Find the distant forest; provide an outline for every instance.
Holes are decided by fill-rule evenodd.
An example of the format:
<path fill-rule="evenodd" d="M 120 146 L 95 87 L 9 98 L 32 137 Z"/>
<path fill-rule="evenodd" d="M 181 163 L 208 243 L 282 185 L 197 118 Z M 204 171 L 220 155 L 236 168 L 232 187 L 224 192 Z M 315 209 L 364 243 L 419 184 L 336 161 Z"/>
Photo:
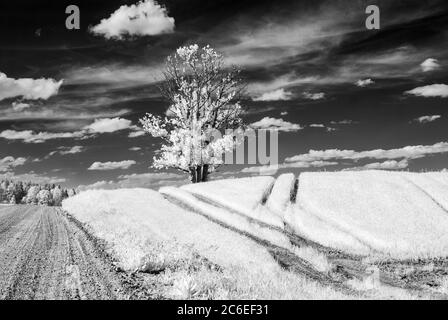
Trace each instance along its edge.
<path fill-rule="evenodd" d="M 75 189 L 63 189 L 60 185 L 50 184 L 40 185 L 29 182 L 25 182 L 8 180 L 2 180 L 0 184 L 0 203 L 17 204 L 43 205 L 46 206 L 61 206 L 63 200 L 76 194 Z"/>

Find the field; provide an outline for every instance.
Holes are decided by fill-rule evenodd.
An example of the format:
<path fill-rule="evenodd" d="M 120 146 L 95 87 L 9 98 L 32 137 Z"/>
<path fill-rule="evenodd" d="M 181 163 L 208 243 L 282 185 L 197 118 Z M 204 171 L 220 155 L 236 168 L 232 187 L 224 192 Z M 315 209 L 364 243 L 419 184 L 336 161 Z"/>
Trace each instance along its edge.
<path fill-rule="evenodd" d="M 446 259 L 448 252 L 448 222 L 447 173 L 424 173 L 364 171 L 360 172 L 339 172 L 303 173 L 298 178 L 291 174 L 282 175 L 278 178 L 260 177 L 215 181 L 176 188 L 166 186 L 157 192 L 147 189 L 131 189 L 87 191 L 64 201 L 63 208 L 87 227 L 94 235 L 108 244 L 108 250 L 122 270 L 148 275 L 151 280 L 159 283 L 162 296 L 171 298 L 210 299 L 228 298 L 233 299 L 326 299 L 369 298 L 388 299 L 445 297 L 448 266 Z"/>

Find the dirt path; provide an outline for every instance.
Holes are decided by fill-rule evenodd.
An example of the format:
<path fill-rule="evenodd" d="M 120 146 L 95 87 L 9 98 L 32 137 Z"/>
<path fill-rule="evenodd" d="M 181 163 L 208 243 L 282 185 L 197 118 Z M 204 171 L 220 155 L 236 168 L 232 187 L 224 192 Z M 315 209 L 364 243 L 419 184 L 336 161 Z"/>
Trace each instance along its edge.
<path fill-rule="evenodd" d="M 126 275 L 116 272 L 110 260 L 94 239 L 89 236 L 80 226 L 56 208 L 29 206 L 1 206 L 0 211 L 0 299 L 128 299 L 132 294 L 130 289 L 133 285 Z"/>

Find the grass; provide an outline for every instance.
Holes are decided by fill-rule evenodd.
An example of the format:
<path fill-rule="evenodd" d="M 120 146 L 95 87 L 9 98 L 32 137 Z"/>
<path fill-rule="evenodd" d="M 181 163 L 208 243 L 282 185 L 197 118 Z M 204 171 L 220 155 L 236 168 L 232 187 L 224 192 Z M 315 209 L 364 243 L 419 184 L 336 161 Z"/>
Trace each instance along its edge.
<path fill-rule="evenodd" d="M 173 205 L 156 192 L 149 190 L 138 189 L 134 190 L 90 191 L 64 201 L 64 209 L 84 224 L 91 233 L 108 244 L 107 250 L 116 258 L 119 267 L 129 272 L 137 272 L 154 281 L 159 293 L 164 297 L 171 298 L 200 299 L 348 299 L 347 295 L 334 289 L 309 280 L 303 276 L 282 269 L 265 247 L 244 236 L 220 226 L 201 216 Z M 307 257 L 314 256 L 309 252 Z"/>
<path fill-rule="evenodd" d="M 248 204 L 237 200 L 240 195 L 245 195 L 243 185 L 253 185 L 255 180 L 244 180 L 240 187 L 232 181 L 226 192 L 216 194 L 204 184 L 194 192 L 205 193 L 206 200 L 200 200 L 185 189 L 166 188 L 162 191 L 179 201 L 170 202 L 157 192 L 145 189 L 126 189 L 111 191 L 90 191 L 64 201 L 64 208 L 86 225 L 94 235 L 108 243 L 108 248 L 121 268 L 129 272 L 137 272 L 152 281 L 161 297 L 175 299 L 345 299 L 405 299 L 428 298 L 427 292 L 420 294 L 385 285 L 379 279 L 379 270 L 397 275 L 435 272 L 440 265 L 435 257 L 444 246 L 424 246 L 411 260 L 407 248 L 413 252 L 411 244 L 423 237 L 429 245 L 433 236 L 429 227 L 441 222 L 442 218 L 436 215 L 433 221 L 423 223 L 422 233 L 415 233 L 415 222 L 422 222 L 416 209 L 411 220 L 407 210 L 409 204 L 405 201 L 400 201 L 399 211 L 407 212 L 406 218 L 411 221 L 397 221 L 403 217 L 396 212 L 390 217 L 390 208 L 381 202 L 376 202 L 370 205 L 356 199 L 355 204 L 345 190 L 346 201 L 341 201 L 340 196 L 333 194 L 331 186 L 319 185 L 318 191 L 328 196 L 326 207 L 322 209 L 323 198 L 310 193 L 308 198 L 316 200 L 307 207 L 316 210 L 308 215 L 301 196 L 298 203 L 289 203 L 294 177 L 285 176 L 285 183 L 273 185 L 273 202 L 287 205 L 292 210 L 285 210 L 285 215 L 275 215 L 261 204 L 272 183 L 261 179 L 258 187 L 251 190 Z M 280 220 L 282 227 L 285 221 L 301 236 L 320 242 L 327 239 L 329 246 L 337 247 L 335 243 L 354 254 L 354 241 L 359 238 L 377 250 L 368 250 L 367 256 L 360 263 L 371 267 L 371 272 L 361 278 L 348 280 L 346 284 L 353 289 L 337 289 L 309 279 L 302 274 L 282 269 L 263 243 L 252 240 L 251 236 L 264 240 L 288 250 L 309 263 L 323 275 L 332 275 L 336 270 L 324 254 L 313 248 L 293 246 L 280 228 L 262 228 L 252 219 L 267 221 L 276 226 Z M 339 214 L 348 221 L 341 228 L 340 221 L 329 223 L 335 218 L 331 213 L 339 207 L 333 204 L 341 205 Z M 448 285 L 448 280 L 441 278 L 439 287 L 434 292 L 446 292 Z M 388 191 L 385 202 L 396 189 L 390 190 L 395 184 L 386 185 Z M 351 208 L 351 215 L 347 215 L 345 211 L 348 202 L 356 208 Z M 276 194 L 276 187 L 285 191 L 285 197 Z M 209 192 L 214 196 L 213 203 L 207 202 Z M 222 225 L 230 226 L 243 232 L 235 232 Z M 228 181 L 216 183 L 219 187 L 224 187 Z M 408 183 L 408 189 L 415 193 L 416 189 Z M 383 196 L 385 190 L 374 190 Z M 347 188 L 353 188 L 351 183 L 346 182 Z M 210 221 L 218 219 L 223 225 Z M 390 230 L 398 224 L 399 230 Z M 387 212 L 387 222 L 382 220 Z M 365 247 L 360 240 L 360 250 Z M 372 196 L 365 190 L 361 190 L 367 195 Z M 318 234 L 321 238 L 313 239 Z"/>
<path fill-rule="evenodd" d="M 299 257 L 307 261 L 317 270 L 324 273 L 328 273 L 332 269 L 332 265 L 328 260 L 326 256 L 315 249 L 311 247 L 301 247 L 293 246 L 293 253 Z"/>
<path fill-rule="evenodd" d="M 168 298 L 177 299 L 204 299 L 223 300 L 221 299 L 240 300 L 268 299 L 277 300 L 291 299 L 295 300 L 310 299 L 349 299 L 354 298 L 331 288 L 306 279 L 296 274 L 283 270 L 278 270 L 272 274 L 258 272 L 252 273 L 243 268 L 237 267 L 223 269 L 210 267 L 209 263 L 197 257 L 197 260 L 191 260 L 189 264 L 182 264 L 179 268 L 166 270 L 161 277 L 163 283 L 166 289 L 165 294 Z"/>

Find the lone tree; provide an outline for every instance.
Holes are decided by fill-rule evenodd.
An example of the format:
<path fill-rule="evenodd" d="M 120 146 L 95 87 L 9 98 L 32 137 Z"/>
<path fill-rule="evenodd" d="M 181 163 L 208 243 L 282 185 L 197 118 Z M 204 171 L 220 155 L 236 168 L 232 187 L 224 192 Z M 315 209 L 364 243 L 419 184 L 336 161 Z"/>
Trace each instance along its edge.
<path fill-rule="evenodd" d="M 242 124 L 241 116 L 242 110 L 238 99 L 243 88 L 240 77 L 240 71 L 237 67 L 225 68 L 223 56 L 208 46 L 201 48 L 197 45 L 178 48 L 175 54 L 167 58 L 163 84 L 160 86 L 161 94 L 171 103 L 164 118 L 149 113 L 140 121 L 145 131 L 153 136 L 162 138 L 165 142 L 154 158 L 153 167 L 158 169 L 167 168 L 175 168 L 189 174 L 193 183 L 207 181 L 208 175 L 223 163 L 223 154 L 233 149 L 236 143 L 233 134 L 219 134 L 227 129 L 235 129 Z"/>

